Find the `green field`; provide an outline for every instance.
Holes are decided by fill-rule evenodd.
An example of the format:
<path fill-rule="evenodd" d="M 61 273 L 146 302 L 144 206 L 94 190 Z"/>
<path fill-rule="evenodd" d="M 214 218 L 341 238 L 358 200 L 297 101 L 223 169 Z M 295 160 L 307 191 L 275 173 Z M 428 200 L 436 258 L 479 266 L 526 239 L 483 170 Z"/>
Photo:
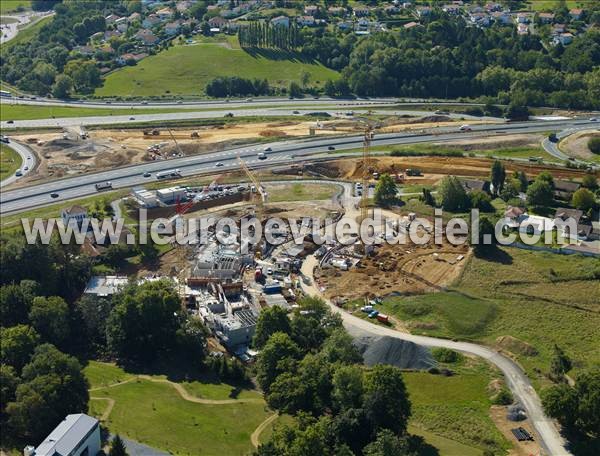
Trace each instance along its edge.
<path fill-rule="evenodd" d="M 494 345 L 499 336 L 511 336 L 532 346 L 539 354 L 513 353 L 533 380 L 538 378 L 535 368 L 548 372 L 553 344 L 558 343 L 574 360 L 575 370 L 600 362 L 600 305 L 597 298 L 600 294 L 600 283 L 592 278 L 600 269 L 600 259 L 575 255 L 569 256 L 540 252 L 534 252 L 513 248 L 503 248 L 491 259 L 471 257 L 461 277 L 454 285 L 455 289 L 467 294 L 469 297 L 454 293 L 429 294 L 405 298 L 395 297 L 385 300 L 383 307 L 387 311 L 406 321 L 415 333 L 453 338 L 457 337 L 482 341 Z"/>
<path fill-rule="evenodd" d="M 492 404 L 488 387 L 490 380 L 495 377 L 490 368 L 482 361 L 467 360 L 468 366 L 449 366 L 456 374 L 450 377 L 422 372 L 407 372 L 403 374 L 412 405 L 411 427 L 420 431 L 444 438 L 443 442 L 425 439 L 440 450 L 440 454 L 464 454 L 452 452 L 451 447 L 457 443 L 469 446 L 472 454 L 481 454 L 482 450 L 489 448 L 497 454 L 510 447 L 510 443 L 502 435 L 489 416 L 489 411 Z"/>
<path fill-rule="evenodd" d="M 553 11 L 563 3 L 569 8 L 575 8 L 577 7 L 584 8 L 594 2 L 594 0 L 563 0 L 565 1 L 557 0 L 531 0 L 527 2 L 530 9 L 537 11 L 545 11 L 543 10 Z"/>
<path fill-rule="evenodd" d="M 272 203 L 290 201 L 302 201 L 325 200 L 331 199 L 340 189 L 340 186 L 325 184 L 296 183 L 289 185 L 281 185 L 273 184 L 275 188 L 270 184 L 266 184 L 265 187 L 269 195 L 268 201 Z"/>
<path fill-rule="evenodd" d="M 48 106 L 26 105 L 14 105 L 3 103 L 0 110 L 0 120 L 25 120 L 70 117 L 115 116 L 164 113 L 181 112 L 189 112 L 198 111 L 198 109 L 189 109 L 145 108 L 121 109 L 111 108 L 96 108 L 73 106 Z"/>
<path fill-rule="evenodd" d="M 90 414 L 100 417 L 106 411 L 111 398 L 115 404 L 103 424 L 111 431 L 158 449 L 177 455 L 201 454 L 206 455 L 245 455 L 251 451 L 250 435 L 269 414 L 258 392 L 244 390 L 239 397 L 240 401 L 224 404 L 202 404 L 184 400 L 171 384 L 161 383 L 146 379 L 138 378 L 121 385 L 96 389 L 90 391 Z M 92 387 L 110 384 L 114 380 L 123 381 L 134 377 L 113 365 L 91 361 L 86 368 L 85 373 Z M 203 398 L 216 399 L 230 399 L 230 392 L 233 387 L 229 385 L 193 382 L 193 386 L 185 383 L 184 388 L 193 396 L 200 392 Z M 163 376 L 152 376 L 152 379 L 161 380 Z M 251 403 L 240 400 L 252 398 Z"/>
<path fill-rule="evenodd" d="M 273 86 L 286 86 L 292 81 L 299 82 L 301 73 L 305 71 L 311 75 L 310 84 L 322 85 L 326 80 L 338 78 L 338 73 L 317 63 L 300 61 L 297 55 L 267 50 L 264 54 L 254 56 L 239 48 L 236 37 L 229 37 L 228 42 L 204 43 L 193 45 L 177 45 L 154 56 L 148 57 L 133 67 L 126 67 L 107 75 L 104 85 L 96 90 L 96 95 L 102 97 L 111 97 L 115 96 L 132 97 L 187 95 L 202 95 L 206 84 L 215 77 L 236 75 L 247 78 L 266 78 Z"/>
<path fill-rule="evenodd" d="M 472 154 L 476 156 L 495 157 L 505 159 L 526 159 L 532 156 L 541 157 L 546 161 L 557 161 L 557 159 L 546 153 L 542 147 L 529 147 L 525 146 L 507 147 L 502 147 L 490 149 L 481 149 L 465 150 L 464 147 L 448 145 L 444 146 L 424 144 L 406 146 L 390 146 L 382 150 L 389 151 L 397 150 L 401 152 L 411 152 L 411 151 L 423 153 L 451 153 L 457 151 L 463 152 L 465 156 Z M 379 146 L 376 150 L 380 150 Z"/>
<path fill-rule="evenodd" d="M 21 29 L 15 37 L 6 43 L 2 45 L 2 49 L 7 49 L 12 46 L 29 40 L 38 33 L 41 27 L 53 19 L 53 16 L 47 16 L 38 21 L 33 24 L 28 24 L 25 28 Z M 4 4 L 1 1 L 0 4 Z"/>
<path fill-rule="evenodd" d="M 3 14 L 14 12 L 19 8 L 30 8 L 31 4 L 31 0 L 2 0 L 0 3 L 0 13 Z"/>
<path fill-rule="evenodd" d="M 19 154 L 5 144 L 0 144 L 0 181 L 10 176 L 15 173 L 17 169 L 21 166 L 22 162 L 21 158 Z"/>

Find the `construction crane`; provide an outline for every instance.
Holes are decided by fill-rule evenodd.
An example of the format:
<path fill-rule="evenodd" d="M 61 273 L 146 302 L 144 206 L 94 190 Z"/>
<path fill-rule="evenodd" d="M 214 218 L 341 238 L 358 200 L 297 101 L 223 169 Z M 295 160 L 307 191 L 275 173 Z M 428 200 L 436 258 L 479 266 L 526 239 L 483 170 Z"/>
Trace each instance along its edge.
<path fill-rule="evenodd" d="M 253 174 L 247 165 L 241 157 L 239 152 L 237 156 L 239 162 L 242 169 L 251 181 L 255 188 L 257 193 L 260 197 L 258 200 L 258 205 L 260 210 L 260 214 L 262 214 L 263 206 L 267 199 L 267 193 L 256 176 Z"/>
<path fill-rule="evenodd" d="M 171 138 L 173 141 L 176 147 L 178 153 L 181 157 L 184 155 L 173 133 L 171 129 L 172 128 L 167 127 L 168 130 Z"/>
<path fill-rule="evenodd" d="M 362 182 L 362 191 L 360 205 L 361 210 L 360 219 L 360 224 L 369 217 L 369 203 L 368 199 L 369 195 L 370 165 L 370 145 L 373 137 L 373 133 L 371 125 L 368 123 L 364 133 L 363 144 L 363 154 L 362 159 L 363 163 Z"/>

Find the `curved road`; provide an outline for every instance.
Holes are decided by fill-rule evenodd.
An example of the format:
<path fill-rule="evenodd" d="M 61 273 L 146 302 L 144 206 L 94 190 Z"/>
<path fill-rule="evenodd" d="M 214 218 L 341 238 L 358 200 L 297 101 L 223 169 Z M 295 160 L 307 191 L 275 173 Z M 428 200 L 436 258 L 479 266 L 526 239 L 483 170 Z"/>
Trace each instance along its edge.
<path fill-rule="evenodd" d="M 327 152 L 329 147 L 348 149 L 361 148 L 363 140 L 362 136 L 346 136 L 344 137 L 321 137 L 305 140 L 292 140 L 269 143 L 268 160 L 259 160 L 256 154 L 268 146 L 264 145 L 245 146 L 201 155 L 191 156 L 156 162 L 138 164 L 106 171 L 53 181 L 9 191 L 4 191 L 0 197 L 0 214 L 17 212 L 63 200 L 71 199 L 96 193 L 95 184 L 110 181 L 114 188 L 127 188 L 156 180 L 154 176 L 144 178 L 143 173 L 152 173 L 172 169 L 179 169 L 184 177 L 201 173 L 230 171 L 238 168 L 237 154 L 241 155 L 250 167 L 269 167 L 303 162 L 316 154 Z M 454 128 L 436 128 L 424 133 L 399 134 L 395 133 L 377 135 L 372 142 L 373 146 L 405 144 L 451 140 L 461 138 L 498 135 L 513 132 L 533 132 L 546 131 L 550 128 L 567 128 L 572 126 L 589 125 L 588 121 L 573 120 L 556 122 L 529 122 L 494 125 L 489 124 L 473 126 L 473 132 L 459 132 Z M 50 193 L 58 193 L 58 198 L 51 198 Z"/>
<path fill-rule="evenodd" d="M 15 182 L 32 171 L 36 165 L 36 157 L 34 153 L 26 146 L 17 142 L 11 140 L 9 144 L 3 143 L 5 146 L 9 147 L 18 153 L 21 158 L 22 163 L 19 168 L 22 172 L 23 176 L 18 177 L 14 174 L 8 177 L 0 182 L 0 188 Z"/>
<path fill-rule="evenodd" d="M 514 361 L 490 348 L 472 343 L 454 341 L 446 339 L 416 335 L 400 332 L 386 327 L 375 325 L 365 320 L 348 313 L 325 299 L 332 311 L 338 313 L 341 317 L 345 326 L 351 334 L 370 334 L 380 336 L 387 336 L 411 342 L 428 347 L 442 347 L 478 356 L 493 364 L 501 370 L 513 395 L 524 407 L 539 436 L 541 446 L 549 456 L 567 456 L 572 454 L 565 448 L 566 443 L 551 420 L 545 415 L 540 399 L 525 373 Z M 321 291 L 315 286 L 314 269 L 318 264 L 318 260 L 311 254 L 302 265 L 301 273 L 311 279 L 310 286 L 301 281 L 301 285 L 305 292 L 312 295 L 323 297 Z M 358 215 L 356 208 L 358 198 L 346 196 L 344 200 L 344 206 L 346 210 L 346 216 Z"/>

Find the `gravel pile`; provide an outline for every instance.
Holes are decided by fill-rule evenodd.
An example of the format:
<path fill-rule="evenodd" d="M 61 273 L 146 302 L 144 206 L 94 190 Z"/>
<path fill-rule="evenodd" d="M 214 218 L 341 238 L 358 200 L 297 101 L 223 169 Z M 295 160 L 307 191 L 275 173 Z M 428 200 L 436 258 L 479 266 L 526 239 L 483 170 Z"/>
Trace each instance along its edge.
<path fill-rule="evenodd" d="M 406 341 L 386 336 L 367 336 L 363 335 L 355 338 L 354 343 L 362 354 L 365 365 L 370 366 L 377 364 L 389 364 L 400 368 L 426 370 L 437 365 L 428 348 Z"/>

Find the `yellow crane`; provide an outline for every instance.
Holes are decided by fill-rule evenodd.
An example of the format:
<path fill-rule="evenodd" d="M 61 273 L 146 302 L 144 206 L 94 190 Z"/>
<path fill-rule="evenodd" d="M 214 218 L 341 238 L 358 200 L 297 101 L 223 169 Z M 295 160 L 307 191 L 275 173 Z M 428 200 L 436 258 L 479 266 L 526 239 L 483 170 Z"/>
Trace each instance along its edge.
<path fill-rule="evenodd" d="M 263 206 L 267 199 L 267 193 L 262 185 L 256 176 L 249 168 L 238 152 L 237 157 L 241 167 L 252 183 L 256 191 L 259 196 L 258 201 L 258 205 L 260 209 L 260 214 L 262 215 Z"/>

